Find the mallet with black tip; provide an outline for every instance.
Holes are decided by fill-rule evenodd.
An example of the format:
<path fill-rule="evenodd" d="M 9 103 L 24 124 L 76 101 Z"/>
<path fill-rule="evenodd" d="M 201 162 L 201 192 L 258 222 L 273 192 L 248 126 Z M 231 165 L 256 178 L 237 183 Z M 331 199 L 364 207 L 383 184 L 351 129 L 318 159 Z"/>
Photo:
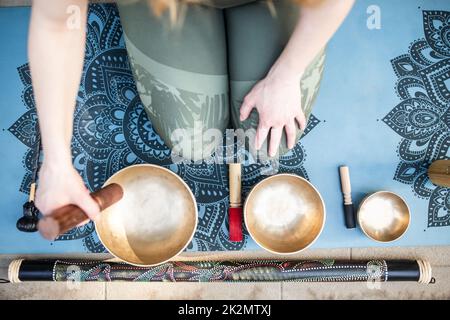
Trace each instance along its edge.
<path fill-rule="evenodd" d="M 341 166 L 339 169 L 340 174 L 341 186 L 344 202 L 344 212 L 345 222 L 346 228 L 350 229 L 356 227 L 355 217 L 351 194 L 351 185 L 350 181 L 349 168 L 346 166 Z"/>

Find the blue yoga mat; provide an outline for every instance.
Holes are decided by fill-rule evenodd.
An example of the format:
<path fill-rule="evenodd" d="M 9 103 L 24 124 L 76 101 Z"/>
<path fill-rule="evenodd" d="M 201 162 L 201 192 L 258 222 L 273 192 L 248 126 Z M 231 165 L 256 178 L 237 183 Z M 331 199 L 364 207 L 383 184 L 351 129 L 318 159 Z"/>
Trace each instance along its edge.
<path fill-rule="evenodd" d="M 293 172 L 309 179 L 322 194 L 327 208 L 327 220 L 323 232 L 312 248 L 432 245 L 450 245 L 450 190 L 432 185 L 426 176 L 426 169 L 433 159 L 450 159 L 450 2 L 446 1 L 379 0 L 374 7 L 371 1 L 359 0 L 342 26 L 328 46 L 324 79 L 306 134 L 292 152 L 280 160 L 280 172 Z M 153 163 L 163 165 L 180 175 L 192 189 L 199 203 L 199 225 L 188 251 L 259 249 L 247 235 L 242 243 L 228 242 L 227 214 L 228 194 L 226 165 L 213 164 L 173 164 L 170 160 L 170 151 L 154 131 L 144 112 L 132 78 L 116 7 L 110 4 L 90 5 L 87 49 L 83 77 L 78 97 L 72 146 L 75 166 L 91 189 L 97 189 L 112 174 L 121 168 L 138 163 Z M 1 8 L 0 13 L 0 92 L 0 206 L 2 210 L 0 229 L 0 253 L 38 253 L 105 252 L 91 223 L 73 230 L 54 242 L 46 242 L 36 233 L 28 234 L 17 231 L 15 225 L 22 212 L 22 205 L 27 199 L 37 134 L 37 121 L 26 54 L 27 32 L 30 8 Z M 379 190 L 389 190 L 400 194 L 410 206 L 412 215 L 410 228 L 402 239 L 388 244 L 377 243 L 365 237 L 359 229 L 347 230 L 344 224 L 338 165 L 347 164 L 351 169 L 353 196 L 356 203 L 366 194 Z M 263 177 L 261 173 L 268 168 L 261 165 L 245 166 L 243 180 L 245 193 Z M 92 71 L 95 63 L 102 73 Z M 96 145 L 89 141 L 92 136 L 96 137 Z"/>

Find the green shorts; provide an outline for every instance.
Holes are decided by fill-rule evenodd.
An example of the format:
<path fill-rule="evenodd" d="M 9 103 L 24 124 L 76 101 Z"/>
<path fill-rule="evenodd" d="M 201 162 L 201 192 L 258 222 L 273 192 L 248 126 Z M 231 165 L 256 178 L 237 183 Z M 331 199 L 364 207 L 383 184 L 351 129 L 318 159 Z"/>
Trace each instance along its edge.
<path fill-rule="evenodd" d="M 169 147 L 174 148 L 188 159 L 197 160 L 205 158 L 215 151 L 221 140 L 211 138 L 211 134 L 205 136 L 205 132 L 217 132 L 222 133 L 228 128 L 248 130 L 257 129 L 258 115 L 255 108 L 247 121 L 239 121 L 239 110 L 243 99 L 256 82 L 265 77 L 267 73 L 284 48 L 297 22 L 299 7 L 288 0 L 274 1 L 275 15 L 269 10 L 266 2 L 259 1 L 224 9 L 200 5 L 186 5 L 183 20 L 173 27 L 167 12 L 160 17 L 155 17 L 145 0 L 118 3 L 127 48 L 140 97 L 155 130 Z M 303 111 L 308 119 L 317 94 L 322 76 L 325 57 L 323 49 L 308 67 L 299 84 L 301 90 Z M 284 132 L 278 154 L 281 155 L 288 151 Z M 192 133 L 191 139 L 186 138 L 186 132 Z M 297 140 L 303 133 L 298 128 Z M 191 141 L 195 141 L 193 149 Z"/>

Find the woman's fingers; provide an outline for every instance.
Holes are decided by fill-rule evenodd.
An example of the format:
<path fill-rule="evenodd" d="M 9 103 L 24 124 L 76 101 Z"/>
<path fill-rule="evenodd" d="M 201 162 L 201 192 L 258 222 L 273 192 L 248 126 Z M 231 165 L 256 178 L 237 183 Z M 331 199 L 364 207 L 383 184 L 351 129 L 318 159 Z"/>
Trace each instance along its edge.
<path fill-rule="evenodd" d="M 49 205 L 49 201 L 47 201 L 43 196 L 42 197 L 39 189 L 38 187 L 38 191 L 36 193 L 35 204 L 38 209 L 42 214 L 46 215 L 51 213 L 51 206 Z"/>
<path fill-rule="evenodd" d="M 272 127 L 270 133 L 270 139 L 269 153 L 270 157 L 274 157 L 276 154 L 277 153 L 281 138 L 283 129 L 281 128 L 283 127 Z"/>
<path fill-rule="evenodd" d="M 269 131 L 269 127 L 262 125 L 262 121 L 260 121 L 258 125 L 258 126 L 255 139 L 255 146 L 256 150 L 259 150 L 264 142 L 264 141 L 268 135 Z"/>
<path fill-rule="evenodd" d="M 249 96 L 251 95 L 247 95 L 244 99 L 240 109 L 240 121 L 242 121 L 246 120 L 249 116 L 251 112 L 255 105 L 255 104 L 254 100 Z"/>
<path fill-rule="evenodd" d="M 294 147 L 296 140 L 296 127 L 294 121 L 291 121 L 291 122 L 285 125 L 285 129 L 287 142 L 288 149 L 292 149 Z"/>
<path fill-rule="evenodd" d="M 306 120 L 305 116 L 303 112 L 300 113 L 300 114 L 295 117 L 297 118 L 295 118 L 301 130 L 304 131 L 306 127 Z"/>
<path fill-rule="evenodd" d="M 73 202 L 85 212 L 91 220 L 95 220 L 99 213 L 100 213 L 100 209 L 98 204 L 97 203 L 90 195 L 88 189 L 81 191 L 77 194 L 76 199 L 73 199 Z"/>

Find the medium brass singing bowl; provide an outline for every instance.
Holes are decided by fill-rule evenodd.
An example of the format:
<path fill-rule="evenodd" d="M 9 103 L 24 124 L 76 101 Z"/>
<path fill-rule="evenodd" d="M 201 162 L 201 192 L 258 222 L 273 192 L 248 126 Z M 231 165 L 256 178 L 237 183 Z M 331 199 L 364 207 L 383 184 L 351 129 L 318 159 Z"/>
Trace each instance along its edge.
<path fill-rule="evenodd" d="M 410 211 L 408 206 L 404 200 L 397 194 L 387 191 L 378 191 L 364 198 L 359 207 L 357 218 L 359 224 L 363 232 L 370 238 L 376 241 L 383 242 L 389 242 L 399 239 L 408 229 L 410 222 Z"/>
<path fill-rule="evenodd" d="M 190 189 L 181 178 L 171 171 L 159 166 L 147 164 L 129 166 L 119 171 L 109 178 L 105 184 L 118 183 L 123 189 L 123 197 L 120 201 L 103 211 L 95 223 L 98 236 L 106 248 L 116 257 L 130 264 L 141 266 L 151 266 L 163 263 L 181 253 L 191 241 L 196 229 L 198 215 L 196 201 Z"/>
<path fill-rule="evenodd" d="M 247 229 L 255 242 L 268 251 L 279 254 L 292 254 L 305 249 L 313 243 L 319 236 L 324 226 L 326 217 L 325 206 L 322 197 L 312 184 L 303 178 L 292 174 L 279 174 L 267 178 L 255 185 L 248 195 L 244 207 L 244 218 Z"/>

